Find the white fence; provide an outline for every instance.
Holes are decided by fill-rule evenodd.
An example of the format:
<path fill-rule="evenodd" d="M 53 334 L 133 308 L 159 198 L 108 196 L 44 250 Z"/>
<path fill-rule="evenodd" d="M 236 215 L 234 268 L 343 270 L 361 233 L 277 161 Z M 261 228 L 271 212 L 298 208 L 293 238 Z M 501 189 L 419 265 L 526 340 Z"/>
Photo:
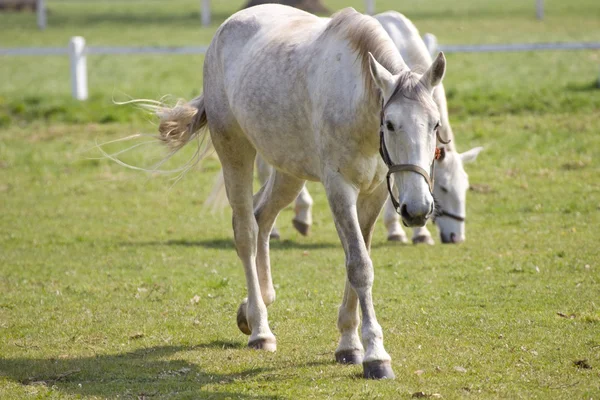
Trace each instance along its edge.
<path fill-rule="evenodd" d="M 84 37 L 77 36 L 71 39 L 67 48 L 0 48 L 0 56 L 32 56 L 69 55 L 71 75 L 72 94 L 75 99 L 84 100 L 88 99 L 87 71 L 87 55 L 102 54 L 115 54 L 119 55 L 132 54 L 205 54 L 208 46 L 186 47 L 96 47 L 92 46 L 87 47 Z M 600 42 L 541 43 L 464 45 L 438 45 L 435 35 L 427 33 L 423 39 L 429 51 L 433 54 L 439 50 L 448 53 L 514 52 L 523 51 L 556 50 L 600 50 Z"/>

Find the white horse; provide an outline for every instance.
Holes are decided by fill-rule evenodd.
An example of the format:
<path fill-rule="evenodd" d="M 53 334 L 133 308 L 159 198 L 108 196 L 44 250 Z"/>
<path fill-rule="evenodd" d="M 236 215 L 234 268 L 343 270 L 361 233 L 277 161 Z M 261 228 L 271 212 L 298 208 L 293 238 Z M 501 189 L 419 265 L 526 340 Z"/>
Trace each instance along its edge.
<path fill-rule="evenodd" d="M 365 378 L 393 378 L 390 359 L 384 348 L 382 330 L 376 318 L 372 297 L 373 265 L 369 255 L 373 226 L 387 197 L 386 174 L 394 179 L 397 190 L 391 187 L 404 223 L 409 226 L 423 226 L 434 210 L 429 171 L 433 164 L 440 116 L 432 97 L 433 88 L 441 82 L 445 71 L 445 59 L 442 52 L 421 76 L 411 71 L 387 34 L 376 20 L 346 8 L 329 19 L 323 19 L 290 7 L 268 4 L 239 11 L 224 22 L 216 32 L 205 57 L 203 95 L 173 108 L 153 106 L 161 121 L 159 128 L 161 139 L 176 150 L 197 136 L 200 129 L 208 126 L 212 143 L 221 161 L 227 196 L 232 209 L 235 246 L 245 271 L 248 294 L 238 309 L 237 322 L 243 332 L 250 335 L 248 345 L 253 348 L 275 351 L 276 340 L 269 327 L 266 308 L 275 300 L 269 262 L 269 235 L 278 213 L 298 196 L 306 180 L 323 182 L 346 259 L 347 280 L 338 320 L 341 337 L 336 353 L 336 360 L 343 363 L 362 363 Z M 254 164 L 257 153 L 274 168 L 265 185 L 253 196 L 252 191 Z M 359 305 L 362 312 L 362 344 L 359 336 Z M 380 142 L 389 162 L 385 164 L 379 153 Z"/>
<path fill-rule="evenodd" d="M 440 136 L 449 144 L 437 143 L 446 150 L 436 167 L 435 174 L 434 197 L 436 201 L 436 212 L 434 218 L 440 232 L 441 242 L 446 243 L 458 243 L 465 240 L 466 196 L 469 185 L 468 176 L 465 171 L 464 164 L 473 162 L 483 147 L 477 147 L 460 154 L 456 151 L 454 136 L 448 116 L 447 103 L 444 88 L 442 84 L 436 87 L 433 97 L 441 116 Z M 409 67 L 416 70 L 424 71 L 433 63 L 430 54 L 413 23 L 404 15 L 394 11 L 388 11 L 375 16 L 391 38 Z M 303 188 L 295 202 L 295 216 L 293 220 L 294 227 L 303 235 L 308 235 L 312 222 L 312 207 L 313 201 L 307 189 Z M 399 217 L 389 199 L 384 206 L 383 218 L 389 241 L 409 242 L 401 226 Z M 434 244 L 434 240 L 426 226 L 413 228 L 412 243 Z M 258 177 L 261 183 L 267 182 L 271 170 L 268 164 L 258 157 L 257 162 Z M 271 237 L 279 238 L 279 234 L 275 227 Z"/>

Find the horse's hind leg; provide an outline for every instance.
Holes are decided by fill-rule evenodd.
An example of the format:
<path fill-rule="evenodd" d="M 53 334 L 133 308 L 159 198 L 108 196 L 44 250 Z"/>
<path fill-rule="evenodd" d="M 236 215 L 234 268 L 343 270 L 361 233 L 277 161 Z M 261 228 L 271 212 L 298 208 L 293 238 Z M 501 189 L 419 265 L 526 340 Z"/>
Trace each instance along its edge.
<path fill-rule="evenodd" d="M 433 245 L 436 243 L 435 242 L 426 226 L 422 226 L 424 227 L 418 227 L 413 229 L 413 236 L 412 240 L 413 244 L 422 244 Z"/>
<path fill-rule="evenodd" d="M 270 267 L 269 250 L 269 235 L 280 211 L 294 200 L 304 185 L 304 181 L 286 174 L 282 172 L 274 170 L 267 182 L 260 192 L 255 195 L 254 202 L 254 213 L 258 226 L 258 244 L 256 261 L 259 281 L 261 289 L 263 300 L 267 306 L 275 300 L 275 291 L 273 287 Z"/>
<path fill-rule="evenodd" d="M 295 229 L 299 232 L 304 236 L 308 236 L 310 232 L 310 228 L 312 224 L 312 210 L 313 200 L 305 186 L 304 186 L 296 199 L 295 204 L 295 216 L 292 222 Z"/>
<path fill-rule="evenodd" d="M 243 264 L 245 272 L 248 293 L 248 297 L 242 303 L 246 333 L 251 334 L 247 346 L 272 351 L 276 351 L 276 340 L 269 327 L 267 309 L 262 297 L 256 265 L 258 227 L 253 211 L 253 186 L 254 161 L 256 153 L 250 142 L 242 135 L 231 134 L 231 132 L 219 131 L 215 126 L 211 126 L 211 137 L 222 164 L 225 186 L 229 202 L 232 208 L 232 213 L 234 236 L 237 253 Z M 238 325 L 240 320 L 238 311 Z"/>
<path fill-rule="evenodd" d="M 256 168 L 259 181 L 262 187 L 266 184 L 273 170 L 273 169 L 259 154 L 256 158 Z M 270 234 L 270 238 L 275 240 L 280 239 L 280 235 L 277 228 L 274 224 Z"/>
<path fill-rule="evenodd" d="M 383 213 L 383 221 L 386 228 L 388 234 L 387 239 L 389 241 L 394 241 L 402 243 L 409 243 L 406 235 L 400 224 L 400 218 L 393 205 L 389 197 L 388 198 L 385 203 Z"/>

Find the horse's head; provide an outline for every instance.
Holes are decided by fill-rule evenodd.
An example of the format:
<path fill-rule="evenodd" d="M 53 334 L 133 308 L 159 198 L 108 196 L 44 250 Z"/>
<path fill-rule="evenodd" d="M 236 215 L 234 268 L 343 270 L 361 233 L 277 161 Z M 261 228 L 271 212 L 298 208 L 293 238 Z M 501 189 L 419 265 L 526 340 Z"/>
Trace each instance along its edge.
<path fill-rule="evenodd" d="M 382 95 L 384 105 L 381 119 L 383 136 L 389 156 L 390 163 L 396 165 L 408 165 L 406 169 L 393 173 L 398 199 L 399 212 L 405 226 L 423 226 L 434 211 L 434 202 L 427 176 L 434 160 L 437 130 L 440 125 L 440 114 L 432 96 L 433 90 L 442 80 L 445 72 L 446 62 L 444 56 L 441 52 L 428 70 L 422 75 L 414 73 L 404 64 L 401 72 L 396 75 L 392 74 L 369 54 L 371 75 Z"/>
<path fill-rule="evenodd" d="M 441 240 L 444 243 L 459 243 L 465 241 L 466 196 L 469 185 L 468 176 L 464 168 L 464 164 L 474 161 L 479 153 L 484 148 L 477 147 L 461 154 L 454 151 L 447 150 L 443 152 L 444 156 L 437 161 L 435 173 L 434 196 L 436 200 L 436 211 L 435 222 L 440 232 Z"/>

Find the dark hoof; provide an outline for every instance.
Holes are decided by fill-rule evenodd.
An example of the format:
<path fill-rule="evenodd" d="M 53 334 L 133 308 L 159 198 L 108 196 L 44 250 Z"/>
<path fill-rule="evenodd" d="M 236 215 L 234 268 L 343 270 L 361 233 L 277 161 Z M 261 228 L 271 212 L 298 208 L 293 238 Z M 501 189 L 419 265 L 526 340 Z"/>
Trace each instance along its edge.
<path fill-rule="evenodd" d="M 280 234 L 277 229 L 278 228 L 273 227 L 273 228 L 270 234 L 270 239 L 273 240 L 279 240 L 280 238 Z"/>
<path fill-rule="evenodd" d="M 246 314 L 247 299 L 244 299 L 243 301 L 238 308 L 237 313 L 237 323 L 238 327 L 243 333 L 247 335 L 251 335 L 251 329 L 247 321 Z"/>
<path fill-rule="evenodd" d="M 412 239 L 413 244 L 421 244 L 434 245 L 435 243 L 433 239 L 429 236 L 428 236 L 420 235 L 422 236 L 418 236 Z"/>
<path fill-rule="evenodd" d="M 274 337 L 273 338 L 263 339 L 258 339 L 251 341 L 248 343 L 248 347 L 252 348 L 253 349 L 262 350 L 271 352 L 275 352 L 276 350 L 276 341 Z"/>
<path fill-rule="evenodd" d="M 388 236 L 387 240 L 393 242 L 408 243 L 408 239 L 405 236 L 397 234 L 393 234 Z"/>
<path fill-rule="evenodd" d="M 344 350 L 339 352 L 336 352 L 335 356 L 338 363 L 345 364 L 361 364 L 363 357 L 362 352 L 355 350 Z"/>
<path fill-rule="evenodd" d="M 363 377 L 367 379 L 395 379 L 395 375 L 391 367 L 390 361 L 377 361 L 365 362 L 363 364 Z"/>
<path fill-rule="evenodd" d="M 310 232 L 310 225 L 307 224 L 303 222 L 293 219 L 292 223 L 294 227 L 300 234 L 304 236 L 308 236 Z"/>

